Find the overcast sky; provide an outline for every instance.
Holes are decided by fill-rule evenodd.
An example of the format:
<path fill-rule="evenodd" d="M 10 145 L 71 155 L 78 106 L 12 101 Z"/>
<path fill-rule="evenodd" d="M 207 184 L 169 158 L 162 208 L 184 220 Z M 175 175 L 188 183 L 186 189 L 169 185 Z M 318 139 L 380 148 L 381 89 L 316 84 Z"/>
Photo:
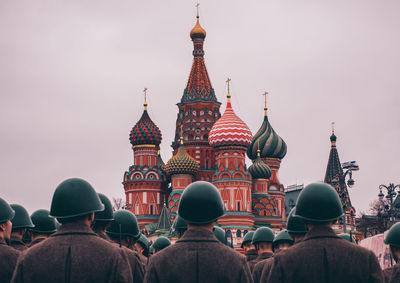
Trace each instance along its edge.
<path fill-rule="evenodd" d="M 112 197 L 124 197 L 122 182 L 124 172 L 134 160 L 128 137 L 131 128 L 142 115 L 143 87 L 149 88 L 149 114 L 162 131 L 161 153 L 165 163 L 171 156 L 171 148 L 178 109 L 175 104 L 180 100 L 190 72 L 193 45 L 188 34 L 195 23 L 195 1 L 55 1 L 9 1 L 0 1 L 0 156 L 0 196 L 9 202 L 23 204 L 31 212 L 40 208 L 49 208 L 53 191 L 60 182 L 69 177 L 80 177 L 89 181 L 97 191 Z M 351 199 L 358 212 L 367 210 L 370 202 L 377 197 L 379 184 L 400 183 L 400 114 L 400 72 L 399 1 L 372 0 L 332 1 L 308 0 L 298 1 L 200 1 L 200 23 L 208 31 L 204 47 L 207 68 L 223 113 L 226 101 L 225 79 L 230 76 L 233 108 L 255 134 L 263 121 L 263 90 L 270 91 L 268 106 L 271 124 L 288 145 L 288 152 L 281 165 L 280 180 L 285 186 L 323 180 L 330 150 L 331 121 L 336 121 L 337 145 L 341 162 L 356 160 L 361 168 L 354 175 L 355 185 L 350 191 Z"/>

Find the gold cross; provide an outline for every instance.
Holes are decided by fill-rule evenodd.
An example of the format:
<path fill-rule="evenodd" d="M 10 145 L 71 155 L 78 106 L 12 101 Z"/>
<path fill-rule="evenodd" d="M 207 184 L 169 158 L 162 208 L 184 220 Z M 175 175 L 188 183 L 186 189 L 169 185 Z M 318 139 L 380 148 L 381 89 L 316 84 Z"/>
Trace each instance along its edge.
<path fill-rule="evenodd" d="M 266 91 L 265 90 L 263 94 L 262 94 L 264 97 L 264 108 L 265 116 L 267 116 L 267 95 L 270 94 Z"/>
<path fill-rule="evenodd" d="M 334 130 L 336 130 L 334 128 L 335 122 L 331 122 L 332 130 L 332 134 L 334 134 Z"/>
<path fill-rule="evenodd" d="M 180 144 L 183 144 L 183 125 L 181 125 L 180 128 L 180 133 L 181 131 L 180 138 Z"/>
<path fill-rule="evenodd" d="M 227 84 L 228 94 L 230 94 L 230 83 L 231 79 L 229 78 L 227 78 L 226 82 Z"/>
<path fill-rule="evenodd" d="M 147 90 L 149 90 L 145 87 L 143 91 L 144 93 L 144 103 L 147 104 Z"/>
<path fill-rule="evenodd" d="M 196 6 L 197 12 L 197 16 L 195 17 L 199 18 L 199 5 L 201 4 L 197 3 Z"/>

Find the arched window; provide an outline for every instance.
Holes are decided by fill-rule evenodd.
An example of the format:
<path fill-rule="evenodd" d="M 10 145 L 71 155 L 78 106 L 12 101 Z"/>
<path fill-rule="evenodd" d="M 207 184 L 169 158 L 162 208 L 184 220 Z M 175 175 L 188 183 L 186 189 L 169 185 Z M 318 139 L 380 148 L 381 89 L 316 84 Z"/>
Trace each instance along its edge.
<path fill-rule="evenodd" d="M 236 234 L 237 238 L 241 238 L 242 235 L 241 230 L 237 230 Z"/>
<path fill-rule="evenodd" d="M 238 201 L 237 204 L 237 211 L 241 211 L 240 208 L 240 201 Z"/>
<path fill-rule="evenodd" d="M 229 238 L 230 238 L 232 234 L 231 230 L 226 230 L 226 237 Z"/>
<path fill-rule="evenodd" d="M 244 230 L 243 232 L 243 236 L 245 236 L 248 232 L 248 230 Z"/>
<path fill-rule="evenodd" d="M 150 205 L 150 215 L 153 215 L 153 205 Z"/>

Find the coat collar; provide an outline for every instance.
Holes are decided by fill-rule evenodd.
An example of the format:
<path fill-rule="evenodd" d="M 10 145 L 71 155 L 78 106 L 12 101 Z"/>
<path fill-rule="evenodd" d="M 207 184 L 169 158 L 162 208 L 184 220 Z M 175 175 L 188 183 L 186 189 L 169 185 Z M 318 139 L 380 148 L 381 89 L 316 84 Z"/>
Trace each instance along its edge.
<path fill-rule="evenodd" d="M 268 259 L 269 258 L 273 257 L 273 253 L 271 252 L 263 252 L 265 253 L 260 253 L 262 254 L 258 255 L 257 259 L 260 260 Z"/>
<path fill-rule="evenodd" d="M 194 241 L 199 242 L 219 242 L 218 240 L 211 231 L 205 230 L 196 230 L 190 229 L 192 230 L 187 230 L 182 237 L 182 238 L 177 241 L 177 243 L 180 242 L 190 242 Z"/>
<path fill-rule="evenodd" d="M 10 244 L 14 245 L 18 245 L 25 246 L 25 243 L 18 238 L 16 237 L 11 236 L 10 239 Z"/>
<path fill-rule="evenodd" d="M 307 241 L 311 239 L 322 238 L 339 238 L 335 233 L 332 228 L 331 228 L 327 226 L 315 226 L 314 228 L 309 231 L 308 232 L 305 236 L 304 240 L 302 241 Z"/>
<path fill-rule="evenodd" d="M 50 236 L 51 237 L 55 237 L 59 236 L 76 234 L 91 235 L 98 237 L 97 236 L 93 231 L 91 228 L 84 224 L 80 223 L 69 223 L 65 224 L 62 224 L 60 228 L 57 232 Z"/>
<path fill-rule="evenodd" d="M 246 250 L 245 255 L 258 255 L 257 251 L 255 249 L 251 249 L 247 251 Z"/>

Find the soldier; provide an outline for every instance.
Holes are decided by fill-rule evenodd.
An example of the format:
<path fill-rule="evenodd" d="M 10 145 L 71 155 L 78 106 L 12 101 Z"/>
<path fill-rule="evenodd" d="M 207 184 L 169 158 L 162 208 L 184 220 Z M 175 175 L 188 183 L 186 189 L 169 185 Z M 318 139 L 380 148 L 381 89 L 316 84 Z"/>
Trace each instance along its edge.
<path fill-rule="evenodd" d="M 10 240 L 12 225 L 11 221 L 15 214 L 14 210 L 11 207 L 6 201 L 0 198 L 0 255 L 0 282 L 10 282 L 19 254 L 20 256 L 20 251 L 8 246 L 5 242 Z"/>
<path fill-rule="evenodd" d="M 23 241 L 22 242 L 23 235 L 27 232 L 27 228 L 33 228 L 34 226 L 30 218 L 28 213 L 25 208 L 20 205 L 16 204 L 11 204 L 12 209 L 15 211 L 15 215 L 13 219 L 12 220 L 12 229 L 10 241 L 9 245 L 14 248 L 20 251 L 27 249 L 27 247 Z"/>
<path fill-rule="evenodd" d="M 293 215 L 295 211 L 295 206 L 290 212 L 287 221 L 287 230 L 290 236 L 293 240 L 293 245 L 294 245 L 302 241 L 307 232 L 307 228 L 303 221 L 299 218 Z M 270 271 L 271 270 L 274 258 L 272 257 L 264 262 L 264 266 L 263 267 L 261 276 L 258 278 L 268 278 Z"/>
<path fill-rule="evenodd" d="M 213 234 L 213 227 L 218 218 L 224 214 L 224 210 L 222 200 L 218 189 L 210 183 L 203 181 L 198 181 L 189 185 L 182 194 L 178 210 L 178 215 L 187 221 L 188 229 L 183 236 L 174 244 L 158 253 L 151 258 L 145 277 L 145 282 L 196 282 L 200 283 L 205 282 L 211 283 L 218 282 L 240 282 L 244 283 L 252 281 L 246 261 L 243 256 L 219 242 Z"/>
<path fill-rule="evenodd" d="M 158 253 L 159 252 L 165 248 L 171 245 L 171 243 L 169 239 L 163 236 L 159 236 L 154 242 L 152 246 L 153 246 L 154 254 Z"/>
<path fill-rule="evenodd" d="M 173 230 L 177 232 L 178 239 L 180 239 L 183 235 L 186 230 L 187 230 L 187 224 L 185 220 L 181 217 L 178 214 L 174 221 L 173 226 L 172 225 Z"/>
<path fill-rule="evenodd" d="M 229 246 L 228 245 L 227 242 L 226 235 L 225 231 L 221 228 L 217 226 L 214 226 L 213 228 L 213 232 L 215 236 L 219 241 L 225 245 Z"/>
<path fill-rule="evenodd" d="M 249 266 L 252 273 L 253 278 L 254 282 L 259 282 L 259 281 L 265 261 L 274 256 L 273 255 L 272 247 L 274 239 L 274 233 L 270 228 L 266 227 L 259 227 L 255 232 L 252 239 L 252 243 L 256 248 L 258 255 L 256 259 L 249 262 Z"/>
<path fill-rule="evenodd" d="M 256 250 L 253 244 L 252 243 L 252 238 L 254 234 L 254 231 L 249 231 L 244 237 L 241 246 L 244 250 L 244 254 L 246 258 L 247 262 L 248 262 L 257 258 L 258 255 Z"/>
<path fill-rule="evenodd" d="M 288 249 L 289 247 L 293 245 L 294 241 L 289 234 L 287 230 L 283 230 L 278 233 L 278 235 L 274 238 L 273 245 L 273 251 L 275 254 L 282 250 Z"/>
<path fill-rule="evenodd" d="M 95 191 L 89 183 L 81 179 L 73 178 L 62 182 L 56 189 L 52 199 L 50 215 L 58 219 L 61 224 L 60 229 L 46 240 L 30 248 L 19 257 L 13 276 L 12 282 L 132 282 L 130 267 L 121 249 L 97 236 L 90 228 L 94 220 L 94 212 L 101 211 L 105 208 Z"/>
<path fill-rule="evenodd" d="M 139 238 L 135 243 L 134 245 L 137 251 L 141 254 L 146 258 L 146 263 L 149 256 L 149 242 L 147 238 L 141 233 Z"/>
<path fill-rule="evenodd" d="M 36 211 L 31 215 L 31 219 L 34 225 L 34 228 L 30 228 L 30 230 L 32 237 L 32 241 L 29 245 L 29 247 L 33 247 L 32 246 L 37 244 L 48 238 L 49 236 L 57 231 L 57 227 L 55 218 L 51 216 L 49 211 L 44 209 L 40 209 Z"/>
<path fill-rule="evenodd" d="M 384 276 L 385 282 L 388 283 L 400 282 L 400 223 L 396 223 L 391 227 L 384 240 L 385 244 L 390 246 L 390 251 L 392 256 L 396 263 L 395 265 L 385 269 L 383 272 Z"/>
<path fill-rule="evenodd" d="M 104 209 L 103 211 L 97 212 L 95 214 L 95 220 L 92 227 L 93 231 L 100 237 L 108 241 L 110 241 L 110 239 L 105 232 L 108 227 L 109 227 L 111 222 L 113 219 L 113 213 L 111 201 L 104 194 L 98 193 L 98 195 L 105 208 Z"/>
<path fill-rule="evenodd" d="M 144 268 L 147 261 L 146 259 L 142 259 L 143 256 L 134 250 L 134 244 L 140 237 L 140 233 L 139 229 L 135 215 L 131 212 L 126 210 L 122 210 L 114 212 L 113 217 L 114 220 L 111 223 L 106 232 L 113 242 L 117 243 L 122 248 L 128 259 L 131 269 L 134 282 L 142 282 L 144 277 Z"/>
<path fill-rule="evenodd" d="M 332 225 L 343 215 L 342 205 L 338 195 L 334 188 L 327 184 L 323 183 L 313 183 L 304 188 L 300 194 L 297 201 L 296 210 L 294 215 L 302 219 L 308 227 L 308 232 L 303 241 L 286 250 L 282 251 L 274 256 L 274 261 L 268 278 L 262 277 L 261 282 L 323 282 L 381 282 L 383 279 L 381 270 L 376 257 L 373 252 L 348 242 L 340 239 L 332 229 Z"/>

